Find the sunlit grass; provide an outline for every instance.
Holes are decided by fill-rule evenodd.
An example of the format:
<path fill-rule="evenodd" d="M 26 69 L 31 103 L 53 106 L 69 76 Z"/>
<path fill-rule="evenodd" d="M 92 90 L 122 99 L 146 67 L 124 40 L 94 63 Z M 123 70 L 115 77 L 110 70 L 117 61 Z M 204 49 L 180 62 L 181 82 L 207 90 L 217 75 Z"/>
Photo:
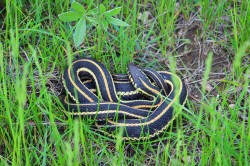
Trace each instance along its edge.
<path fill-rule="evenodd" d="M 58 14 L 67 11 L 70 5 L 70 1 L 28 1 L 6 0 L 6 10 L 0 9 L 0 16 L 2 25 L 0 24 L 0 148 L 0 165 L 141 165 L 229 165 L 245 165 L 249 163 L 250 140 L 249 109 L 250 111 L 249 82 L 250 69 L 249 64 L 249 39 L 250 33 L 249 29 L 250 5 L 248 1 L 243 1 L 239 3 L 224 1 L 218 5 L 214 3 L 199 2 L 191 4 L 188 0 L 183 3 L 159 1 L 127 1 L 111 2 L 106 0 L 102 2 L 110 8 L 114 6 L 122 6 L 122 12 L 121 16 L 130 26 L 126 28 L 112 26 L 107 32 L 92 31 L 91 27 L 88 27 L 87 39 L 80 50 L 73 47 L 72 28 L 69 24 L 61 22 L 58 18 Z M 189 20 L 194 15 L 190 14 L 195 12 L 203 30 L 198 38 L 213 40 L 214 45 L 219 45 L 227 51 L 233 61 L 231 69 L 222 81 L 224 85 L 216 95 L 209 94 L 206 85 L 210 83 L 209 79 L 211 60 L 207 61 L 202 77 L 202 87 L 196 87 L 201 95 L 200 101 L 193 100 L 190 96 L 185 108 L 166 132 L 158 139 L 139 142 L 125 142 L 111 139 L 93 130 L 88 120 L 84 118 L 74 118 L 65 114 L 59 98 L 63 90 L 60 78 L 63 70 L 73 59 L 87 55 L 94 55 L 112 71 L 126 73 L 128 63 L 134 61 L 142 66 L 149 66 L 157 69 L 166 70 L 165 63 L 171 62 L 168 57 L 172 55 L 177 62 L 180 58 L 177 51 L 173 51 L 179 40 L 175 38 L 176 33 L 180 33 L 180 29 L 176 30 L 175 23 L 183 13 L 183 19 Z M 153 18 L 145 22 L 138 20 L 138 15 L 149 10 Z M 180 76 L 182 71 L 190 73 L 184 61 L 183 69 L 179 71 L 179 66 L 168 65 Z M 221 27 L 225 28 L 224 34 L 220 34 L 215 31 Z M 92 1 L 84 1 L 87 7 Z M 98 6 L 98 2 L 94 0 L 93 5 Z"/>

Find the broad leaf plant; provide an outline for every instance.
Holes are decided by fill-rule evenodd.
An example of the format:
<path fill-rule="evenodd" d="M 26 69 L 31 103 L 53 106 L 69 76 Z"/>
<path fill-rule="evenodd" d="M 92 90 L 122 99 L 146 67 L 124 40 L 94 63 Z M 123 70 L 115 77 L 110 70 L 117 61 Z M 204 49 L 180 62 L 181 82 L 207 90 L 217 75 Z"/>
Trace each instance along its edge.
<path fill-rule="evenodd" d="M 117 7 L 111 10 L 107 10 L 105 6 L 101 4 L 97 7 L 93 9 L 88 10 L 85 10 L 84 6 L 79 3 L 75 1 L 73 1 L 71 7 L 72 10 L 64 13 L 61 13 L 58 18 L 64 22 L 76 22 L 75 27 L 74 33 L 73 34 L 73 38 L 75 46 L 78 47 L 83 43 L 86 35 L 86 28 L 87 23 L 92 25 L 94 26 L 98 26 L 98 28 L 102 28 L 106 31 L 107 31 L 108 25 L 111 24 L 119 26 L 128 26 L 130 25 L 121 20 L 114 17 L 115 16 L 120 13 L 121 9 L 121 7 Z"/>

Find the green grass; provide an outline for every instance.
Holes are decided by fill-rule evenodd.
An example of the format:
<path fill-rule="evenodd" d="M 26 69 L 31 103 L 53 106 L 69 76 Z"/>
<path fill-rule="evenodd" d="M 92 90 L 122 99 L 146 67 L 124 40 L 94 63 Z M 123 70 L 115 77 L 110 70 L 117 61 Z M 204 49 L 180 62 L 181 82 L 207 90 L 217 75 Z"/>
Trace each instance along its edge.
<path fill-rule="evenodd" d="M 167 165 L 250 165 L 250 117 L 249 113 L 250 107 L 250 61 L 249 56 L 250 40 L 250 1 L 223 1 L 219 3 L 207 1 L 195 1 L 171 2 L 147 0 L 111 2 L 104 0 L 104 5 L 109 9 L 115 6 L 122 6 L 122 13 L 118 16 L 132 26 L 125 28 L 110 26 L 108 32 L 100 31 L 87 27 L 87 37 L 80 49 L 76 49 L 73 44 L 72 33 L 72 25 L 60 21 L 57 15 L 70 9 L 70 1 L 7 0 L 0 2 L 0 128 L 0 165 Z M 95 132 L 87 119 L 73 118 L 64 114 L 64 110 L 59 99 L 63 92 L 61 76 L 63 70 L 74 58 L 83 57 L 83 54 L 92 56 L 103 62 L 111 71 L 125 73 L 127 64 L 133 61 L 143 67 L 148 66 L 160 70 L 173 70 L 185 79 L 189 92 L 189 96 L 186 107 L 171 126 L 159 139 L 139 142 L 123 142 L 118 139 L 114 140 Z M 137 17 L 150 11 L 149 17 L 144 19 Z M 95 0 L 92 5 L 97 7 L 100 2 Z M 87 8 L 92 1 L 84 1 Z M 176 64 L 171 63 L 174 59 Z"/>

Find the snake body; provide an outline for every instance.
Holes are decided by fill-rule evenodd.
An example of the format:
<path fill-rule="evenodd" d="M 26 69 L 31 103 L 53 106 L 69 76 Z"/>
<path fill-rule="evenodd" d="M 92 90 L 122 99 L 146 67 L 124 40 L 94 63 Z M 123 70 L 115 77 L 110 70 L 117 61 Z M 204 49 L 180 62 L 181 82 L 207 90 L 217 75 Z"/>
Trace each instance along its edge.
<path fill-rule="evenodd" d="M 139 68 L 133 64 L 129 64 L 128 69 L 128 74 L 121 74 L 111 75 L 104 65 L 94 59 L 87 58 L 75 60 L 64 72 L 63 77 L 64 86 L 69 96 L 74 102 L 69 102 L 66 97 L 63 103 L 65 108 L 70 114 L 75 115 L 87 116 L 95 119 L 96 121 L 95 125 L 103 132 L 111 137 L 115 137 L 119 130 L 122 130 L 122 139 L 127 140 L 140 140 L 154 137 L 166 129 L 177 114 L 174 115 L 174 111 L 182 108 L 186 101 L 187 95 L 187 90 L 183 81 L 175 74 L 165 71 L 156 71 L 150 68 L 142 69 Z"/>

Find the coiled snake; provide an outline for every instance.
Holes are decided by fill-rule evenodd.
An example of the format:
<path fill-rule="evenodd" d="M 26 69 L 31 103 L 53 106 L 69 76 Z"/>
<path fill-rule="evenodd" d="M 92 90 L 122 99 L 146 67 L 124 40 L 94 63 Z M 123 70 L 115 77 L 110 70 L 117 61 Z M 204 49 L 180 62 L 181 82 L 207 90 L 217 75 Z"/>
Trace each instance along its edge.
<path fill-rule="evenodd" d="M 150 68 L 141 69 L 132 64 L 128 64 L 128 74 L 121 74 L 111 75 L 104 65 L 94 59 L 86 58 L 76 60 L 67 68 L 65 70 L 63 76 L 63 82 L 67 93 L 74 102 L 69 102 L 66 97 L 63 102 L 64 107 L 70 114 L 75 115 L 87 116 L 95 119 L 96 123 L 95 124 L 101 131 L 110 136 L 115 137 L 118 130 L 122 129 L 122 138 L 125 140 L 139 140 L 154 137 L 165 130 L 177 115 L 174 111 L 176 109 L 181 109 L 184 104 L 185 104 L 187 96 L 187 90 L 183 81 L 175 74 L 165 71 L 156 71 Z"/>

